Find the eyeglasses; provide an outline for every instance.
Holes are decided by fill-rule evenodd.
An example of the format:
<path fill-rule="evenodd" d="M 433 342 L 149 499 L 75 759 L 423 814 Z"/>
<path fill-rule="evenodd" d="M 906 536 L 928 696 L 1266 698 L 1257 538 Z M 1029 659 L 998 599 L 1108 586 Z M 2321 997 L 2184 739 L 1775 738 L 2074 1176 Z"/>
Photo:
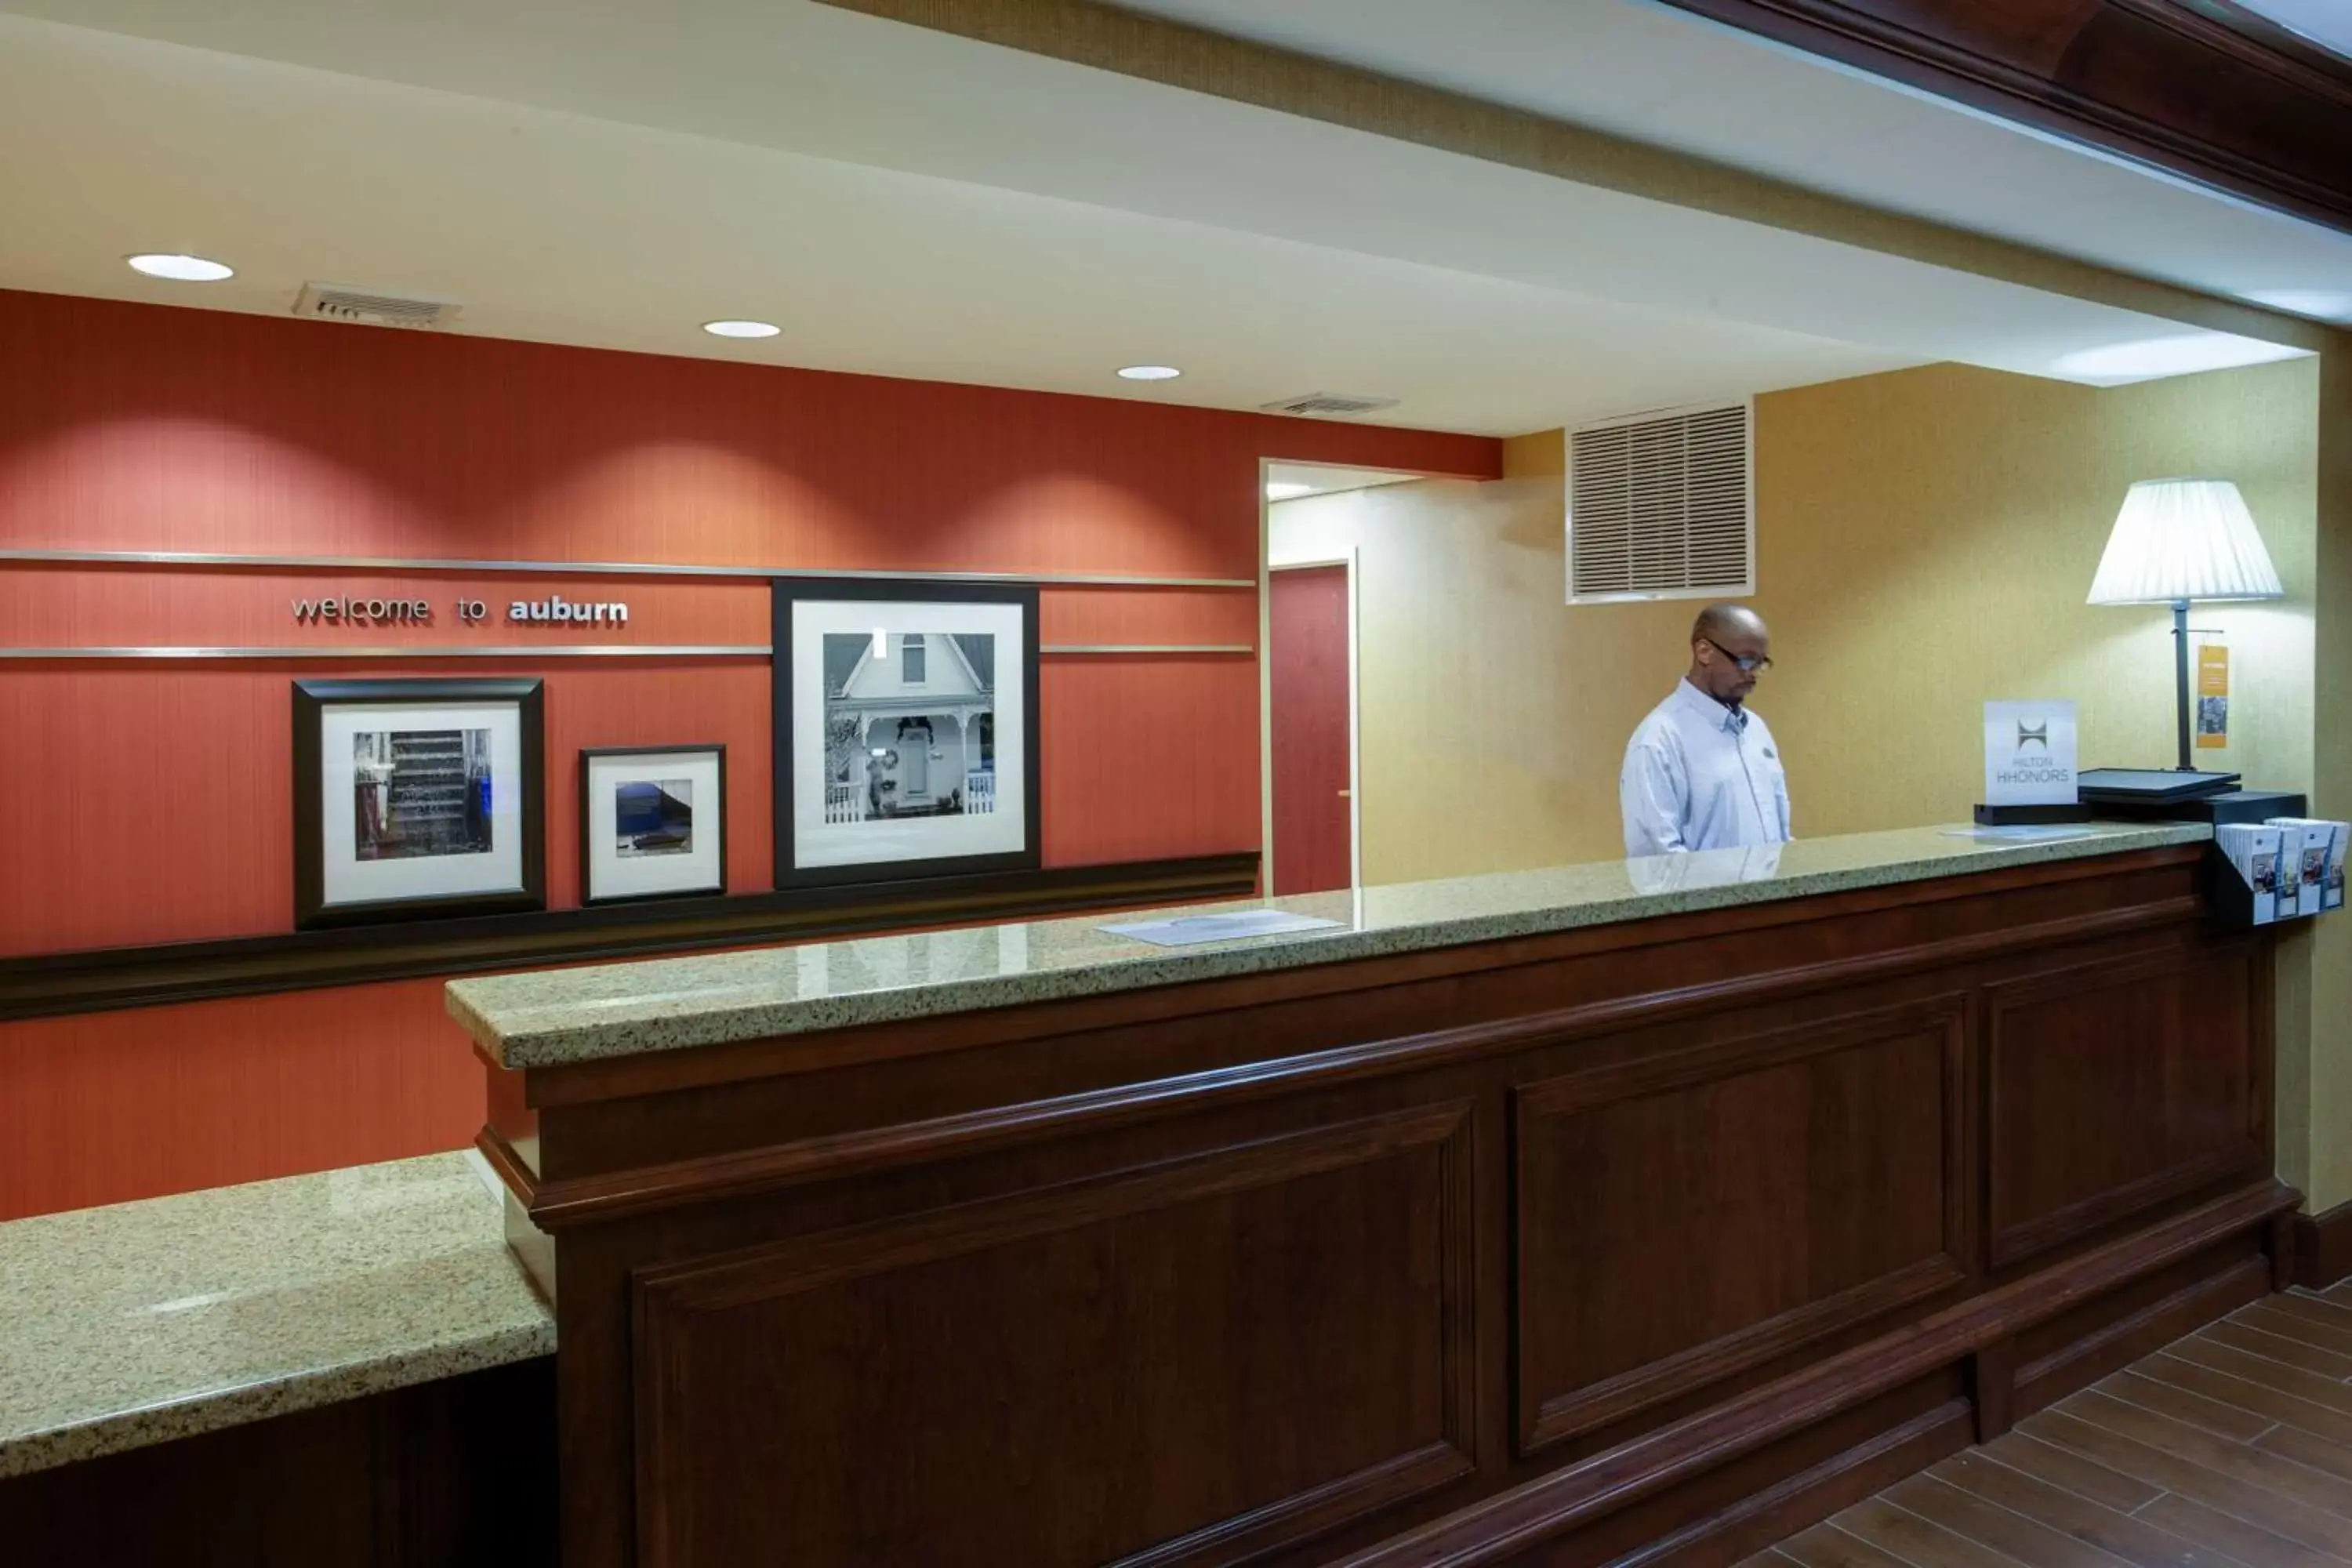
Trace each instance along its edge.
<path fill-rule="evenodd" d="M 1769 656 L 1735 654 L 1709 638 L 1701 637 L 1697 640 L 1705 643 L 1730 661 L 1743 673 L 1753 673 L 1770 669 L 1773 662 Z"/>

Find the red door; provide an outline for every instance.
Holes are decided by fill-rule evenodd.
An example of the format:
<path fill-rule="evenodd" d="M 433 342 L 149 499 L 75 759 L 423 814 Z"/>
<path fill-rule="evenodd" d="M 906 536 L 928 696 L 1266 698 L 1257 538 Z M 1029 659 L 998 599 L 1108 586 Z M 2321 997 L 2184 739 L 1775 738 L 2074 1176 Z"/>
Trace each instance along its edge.
<path fill-rule="evenodd" d="M 1274 858 L 1272 892 L 1287 895 L 1345 889 L 1352 882 L 1350 780 L 1348 571 L 1343 565 L 1274 571 L 1272 574 L 1270 667 Z"/>

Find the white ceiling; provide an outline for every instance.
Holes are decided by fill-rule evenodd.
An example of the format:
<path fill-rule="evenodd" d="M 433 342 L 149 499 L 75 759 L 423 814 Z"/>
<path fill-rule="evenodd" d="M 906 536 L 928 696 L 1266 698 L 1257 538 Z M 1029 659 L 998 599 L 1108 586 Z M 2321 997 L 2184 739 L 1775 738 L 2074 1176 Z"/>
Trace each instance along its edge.
<path fill-rule="evenodd" d="M 1268 461 L 1264 467 L 1268 500 L 1277 501 L 1412 481 L 1428 477 L 1420 473 L 1328 465 Z"/>
<path fill-rule="evenodd" d="M 2214 193 L 2164 174 L 1643 0 L 1114 0 L 1121 5 L 1621 134 L 1890 210 L 1937 220 L 2116 268 L 2319 318 L 2352 322 L 2352 237 Z M 2255 0 L 2250 7 L 2341 47 L 2352 36 L 2352 0 Z"/>
<path fill-rule="evenodd" d="M 281 313 L 306 279 L 458 298 L 470 333 L 1241 408 L 1317 390 L 1400 397 L 1392 422 L 1504 434 L 1946 358 L 2099 383 L 2281 353 L 2284 350 L 793 0 L 0 0 L 0 286 Z M 119 258 L 136 249 L 190 249 L 238 266 L 231 283 L 174 286 L 137 277 Z M 708 338 L 696 323 L 734 314 L 779 321 L 782 337 L 743 344 Z M 1182 365 L 1181 381 L 1131 384 L 1109 373 L 1138 361 Z M 1706 51 L 1724 37 L 1680 23 L 1661 47 Z M 1285 17 L 1328 11 L 1319 0 L 1292 0 Z"/>
<path fill-rule="evenodd" d="M 2344 0 L 2235 0 L 2238 4 L 2337 52 L 2352 58 L 2352 5 Z"/>

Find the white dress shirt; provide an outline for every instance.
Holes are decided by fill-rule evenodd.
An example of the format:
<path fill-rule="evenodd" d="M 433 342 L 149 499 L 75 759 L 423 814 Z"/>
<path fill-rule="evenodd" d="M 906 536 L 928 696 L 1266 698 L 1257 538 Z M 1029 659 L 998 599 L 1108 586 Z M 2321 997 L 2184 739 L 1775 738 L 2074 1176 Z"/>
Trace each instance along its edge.
<path fill-rule="evenodd" d="M 1769 728 L 1759 714 L 1715 701 L 1686 679 L 1639 725 L 1629 743 L 1621 777 L 1621 811 L 1628 858 L 1781 843 L 1790 838 L 1790 808 L 1785 773 Z"/>

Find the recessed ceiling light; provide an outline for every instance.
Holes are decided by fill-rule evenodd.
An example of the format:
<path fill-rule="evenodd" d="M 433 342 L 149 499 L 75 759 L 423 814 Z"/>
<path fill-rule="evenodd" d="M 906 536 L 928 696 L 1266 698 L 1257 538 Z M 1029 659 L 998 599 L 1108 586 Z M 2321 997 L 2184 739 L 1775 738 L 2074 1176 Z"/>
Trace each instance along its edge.
<path fill-rule="evenodd" d="M 2059 375 L 2095 382 L 2117 383 L 2241 367 L 2298 356 L 2305 351 L 2221 332 L 2197 332 L 2136 341 L 2078 351 L 2059 356 L 2053 367 Z"/>
<path fill-rule="evenodd" d="M 1312 484 L 1292 481 L 1272 481 L 1265 486 L 1266 499 L 1276 500 L 1297 498 L 1312 493 L 1315 488 Z"/>
<path fill-rule="evenodd" d="M 2352 291 L 2322 289 L 2254 290 L 2246 296 L 2255 302 L 2292 313 L 2336 321 L 2352 320 Z"/>
<path fill-rule="evenodd" d="M 234 268 L 220 262 L 192 255 L 177 253 L 142 253 L 130 256 L 125 259 L 133 269 L 149 276 L 180 281 L 212 281 L 225 279 L 234 276 Z"/>
<path fill-rule="evenodd" d="M 780 334 L 782 329 L 772 323 L 749 320 L 718 320 L 703 323 L 702 330 L 713 335 L 737 339 L 757 339 L 772 337 Z"/>
<path fill-rule="evenodd" d="M 1178 378 L 1182 373 L 1176 367 L 1166 365 L 1139 364 L 1122 367 L 1116 373 L 1120 378 L 1137 381 L 1157 381 Z"/>

